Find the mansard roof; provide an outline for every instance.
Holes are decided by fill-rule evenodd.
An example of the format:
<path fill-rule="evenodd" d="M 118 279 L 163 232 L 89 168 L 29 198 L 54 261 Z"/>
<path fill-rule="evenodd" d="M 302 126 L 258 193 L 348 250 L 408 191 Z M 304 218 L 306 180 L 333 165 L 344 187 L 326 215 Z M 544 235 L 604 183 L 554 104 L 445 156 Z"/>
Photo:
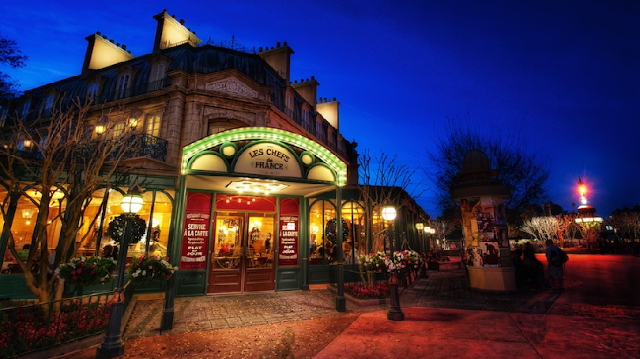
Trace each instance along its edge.
<path fill-rule="evenodd" d="M 193 47 L 188 44 L 177 46 L 162 50 L 160 54 L 165 56 L 172 60 L 169 65 L 167 71 L 182 70 L 188 73 L 207 74 L 229 69 L 236 69 L 258 83 L 272 88 L 272 97 L 275 96 L 274 100 L 281 96 L 282 89 L 286 87 L 286 81 L 258 55 L 216 46 L 208 45 Z M 93 70 L 85 76 L 76 76 L 26 91 L 25 95 L 38 100 L 44 100 L 47 91 L 54 89 L 63 93 L 66 99 L 79 97 L 81 99 L 85 99 L 92 78 L 101 78 L 104 82 L 100 93 L 110 93 L 117 90 L 118 74 L 123 67 L 130 66 L 136 73 L 131 79 L 130 88 L 134 88 L 148 84 L 152 66 L 149 61 L 155 56 L 151 53 L 103 69 Z"/>

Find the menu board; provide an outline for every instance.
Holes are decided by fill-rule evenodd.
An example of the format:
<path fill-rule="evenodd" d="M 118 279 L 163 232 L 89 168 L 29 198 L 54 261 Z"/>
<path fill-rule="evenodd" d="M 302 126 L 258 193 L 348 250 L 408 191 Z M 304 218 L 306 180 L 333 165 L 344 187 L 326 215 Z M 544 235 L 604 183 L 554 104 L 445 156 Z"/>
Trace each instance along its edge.
<path fill-rule="evenodd" d="M 298 252 L 299 230 L 299 215 L 284 215 L 280 217 L 280 223 L 278 255 L 278 266 L 298 266 Z"/>
<path fill-rule="evenodd" d="M 211 200 L 213 196 L 209 193 L 198 193 L 190 192 L 187 196 L 187 201 L 185 213 L 185 220 L 182 239 L 182 247 L 180 265 L 180 270 L 206 269 L 207 263 L 207 255 L 210 226 Z"/>

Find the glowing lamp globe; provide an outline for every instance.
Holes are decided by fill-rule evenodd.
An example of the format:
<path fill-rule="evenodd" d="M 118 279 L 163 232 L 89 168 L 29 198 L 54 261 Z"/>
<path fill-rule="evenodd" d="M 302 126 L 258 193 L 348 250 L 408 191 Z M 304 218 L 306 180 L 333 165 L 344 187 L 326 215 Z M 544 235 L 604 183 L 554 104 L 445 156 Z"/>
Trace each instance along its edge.
<path fill-rule="evenodd" d="M 124 213 L 131 214 L 136 214 L 142 209 L 143 205 L 143 197 L 139 194 L 133 193 L 129 193 L 125 195 L 121 202 L 121 207 Z"/>
<path fill-rule="evenodd" d="M 391 205 L 386 205 L 382 207 L 382 215 L 383 219 L 387 221 L 391 221 L 395 219 L 396 217 L 396 208 Z"/>

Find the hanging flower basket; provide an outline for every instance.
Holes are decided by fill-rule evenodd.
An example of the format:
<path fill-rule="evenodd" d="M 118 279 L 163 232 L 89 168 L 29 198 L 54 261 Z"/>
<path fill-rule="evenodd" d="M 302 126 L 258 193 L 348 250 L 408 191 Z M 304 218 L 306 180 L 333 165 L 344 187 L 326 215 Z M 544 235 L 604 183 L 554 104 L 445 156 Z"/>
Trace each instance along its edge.
<path fill-rule="evenodd" d="M 113 274 L 117 266 L 117 261 L 111 258 L 105 258 L 96 256 L 90 257 L 81 256 L 72 258 L 70 262 L 61 265 L 54 273 L 65 283 L 75 285 L 86 286 L 109 283 L 113 278 Z"/>
<path fill-rule="evenodd" d="M 127 270 L 127 276 L 132 284 L 142 284 L 150 282 L 154 280 L 159 280 L 170 279 L 178 268 L 177 266 L 172 266 L 169 262 L 169 257 L 157 256 L 143 256 L 139 257 L 133 257 L 132 261 Z"/>
<path fill-rule="evenodd" d="M 121 214 L 110 221 L 108 226 L 107 231 L 108 236 L 116 242 L 120 243 L 124 238 L 125 228 L 127 219 L 125 214 Z M 145 233 L 146 229 L 146 221 L 138 216 L 139 215 L 134 215 L 134 218 L 132 220 L 131 236 L 129 240 L 129 245 L 133 245 L 140 241 Z"/>

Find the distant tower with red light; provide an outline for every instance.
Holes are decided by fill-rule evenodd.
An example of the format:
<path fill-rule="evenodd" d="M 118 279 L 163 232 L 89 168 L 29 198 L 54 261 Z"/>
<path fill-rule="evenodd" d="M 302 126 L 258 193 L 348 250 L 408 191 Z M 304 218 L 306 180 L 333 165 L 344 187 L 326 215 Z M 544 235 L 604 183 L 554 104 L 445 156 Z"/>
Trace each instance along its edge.
<path fill-rule="evenodd" d="M 582 215 L 592 215 L 596 212 L 594 207 L 587 204 L 587 200 L 586 196 L 587 188 L 584 182 L 579 177 L 578 188 L 580 195 L 580 205 L 578 208 L 578 213 Z"/>

